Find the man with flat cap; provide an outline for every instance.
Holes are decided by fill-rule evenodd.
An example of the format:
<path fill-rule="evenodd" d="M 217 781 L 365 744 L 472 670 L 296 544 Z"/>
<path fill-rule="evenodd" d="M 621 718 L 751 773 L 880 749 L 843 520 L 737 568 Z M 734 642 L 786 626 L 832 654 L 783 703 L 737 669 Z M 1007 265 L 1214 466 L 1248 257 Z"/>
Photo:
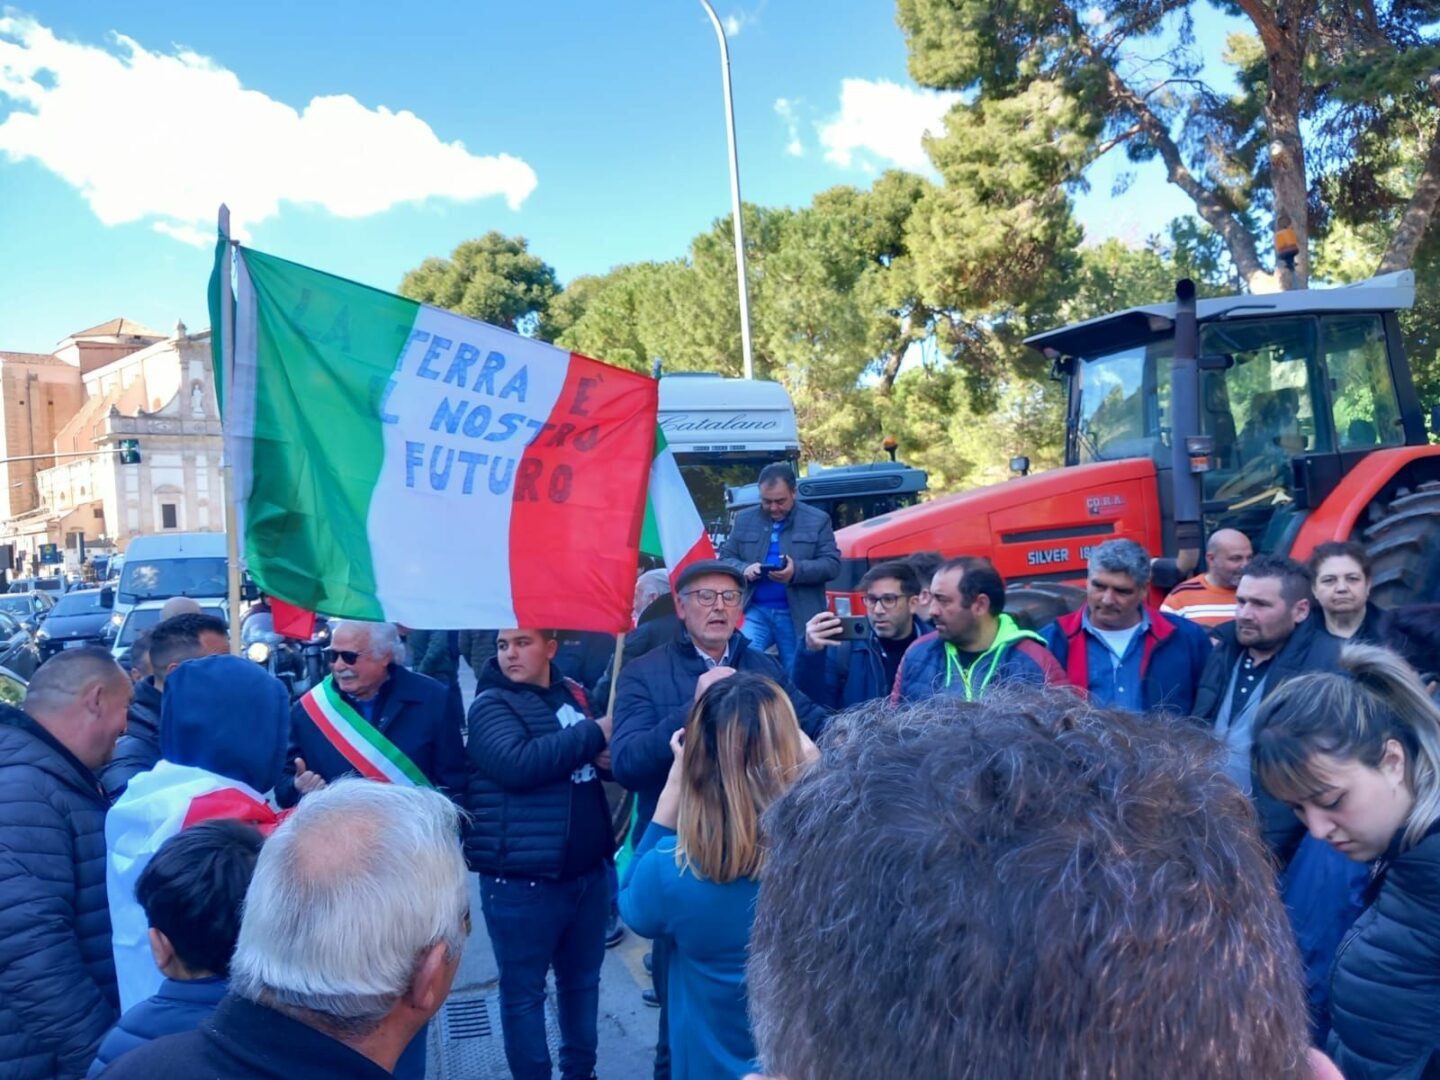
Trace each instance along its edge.
<path fill-rule="evenodd" d="M 746 582 L 741 569 L 721 560 L 702 560 L 683 567 L 675 583 L 676 609 L 681 625 L 674 638 L 624 667 L 617 686 L 610 751 L 614 779 L 636 793 L 637 819 L 632 826 L 632 836 L 644 834 L 675 758 L 669 743 L 673 733 L 683 727 L 694 702 L 714 683 L 740 671 L 763 675 L 773 680 L 789 695 L 803 729 L 813 738 L 819 735 L 829 711 L 799 693 L 778 661 L 752 644 L 738 629 Z M 653 973 L 662 1005 L 662 1041 L 657 1054 L 656 1077 L 669 1076 L 668 1047 L 663 1043 L 667 953 L 663 942 L 656 941 L 653 952 Z"/>

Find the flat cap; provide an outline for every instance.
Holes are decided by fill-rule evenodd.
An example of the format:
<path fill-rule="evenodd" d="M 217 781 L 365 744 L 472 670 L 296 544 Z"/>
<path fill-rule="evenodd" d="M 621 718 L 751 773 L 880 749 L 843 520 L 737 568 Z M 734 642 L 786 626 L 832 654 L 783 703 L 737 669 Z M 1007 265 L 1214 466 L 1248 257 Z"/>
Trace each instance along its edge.
<path fill-rule="evenodd" d="M 697 561 L 686 566 L 681 572 L 675 584 L 676 592 L 682 590 L 690 583 L 702 576 L 717 574 L 731 577 L 742 589 L 746 584 L 743 574 L 731 564 L 717 559 Z"/>

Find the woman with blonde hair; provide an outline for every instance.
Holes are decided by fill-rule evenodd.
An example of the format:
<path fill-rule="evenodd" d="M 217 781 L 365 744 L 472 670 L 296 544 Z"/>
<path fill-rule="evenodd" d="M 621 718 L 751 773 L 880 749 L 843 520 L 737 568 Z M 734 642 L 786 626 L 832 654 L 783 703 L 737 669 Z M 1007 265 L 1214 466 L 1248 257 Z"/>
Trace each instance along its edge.
<path fill-rule="evenodd" d="M 672 738 L 674 764 L 619 898 L 624 921 L 642 937 L 670 939 L 668 1018 L 673 1076 L 678 1080 L 734 1080 L 755 1068 L 755 1048 L 748 1021 L 744 979 L 754 907 L 766 854 L 760 816 L 788 789 L 817 750 L 801 729 L 790 700 L 775 682 L 760 676 L 738 672 L 711 685 L 695 704 L 683 729 Z"/>
<path fill-rule="evenodd" d="M 1271 794 L 1290 803 L 1310 833 L 1356 862 L 1374 862 L 1365 908 L 1338 949 L 1331 971 L 1329 1053 L 1347 1079 L 1440 1077 L 1440 712 L 1411 668 L 1389 650 L 1355 644 L 1342 650 L 1338 671 L 1303 675 L 1288 682 L 1264 703 L 1255 725 L 1252 759 L 1256 776 Z"/>

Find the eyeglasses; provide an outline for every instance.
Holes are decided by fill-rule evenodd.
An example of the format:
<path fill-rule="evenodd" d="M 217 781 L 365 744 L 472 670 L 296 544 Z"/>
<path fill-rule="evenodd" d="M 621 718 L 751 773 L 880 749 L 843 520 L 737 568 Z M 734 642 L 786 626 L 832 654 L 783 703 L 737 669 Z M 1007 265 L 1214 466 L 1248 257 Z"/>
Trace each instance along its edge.
<path fill-rule="evenodd" d="M 726 607 L 733 607 L 738 605 L 742 596 L 741 590 L 735 589 L 721 590 L 707 589 L 698 589 L 688 590 L 681 594 L 688 598 L 694 598 L 700 605 L 708 607 L 714 605 L 719 598 Z"/>
<path fill-rule="evenodd" d="M 353 666 L 362 655 L 359 651 L 339 650 L 329 648 L 323 651 L 324 660 L 328 664 L 333 665 L 337 659 L 343 660 L 348 665 Z"/>
<path fill-rule="evenodd" d="M 881 595 L 868 595 L 863 596 L 863 602 L 867 608 L 891 609 L 898 603 L 907 597 L 901 594 L 888 593 Z"/>

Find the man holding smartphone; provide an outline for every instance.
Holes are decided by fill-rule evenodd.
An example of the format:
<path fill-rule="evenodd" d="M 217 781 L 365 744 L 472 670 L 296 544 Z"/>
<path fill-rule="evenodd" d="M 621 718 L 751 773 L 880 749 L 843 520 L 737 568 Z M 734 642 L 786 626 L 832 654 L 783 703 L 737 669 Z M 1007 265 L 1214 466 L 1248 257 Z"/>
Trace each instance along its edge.
<path fill-rule="evenodd" d="M 840 555 L 828 515 L 822 510 L 796 502 L 796 476 L 789 463 L 768 464 L 759 474 L 758 483 L 761 505 L 739 514 L 718 555 L 743 575 L 745 586 L 743 634 L 762 653 L 774 644 L 782 667 L 788 672 L 808 620 L 825 607 L 825 585 L 840 572 Z"/>
<path fill-rule="evenodd" d="M 831 708 L 841 709 L 890 694 L 904 653 L 919 635 L 930 632 L 931 624 L 915 615 L 919 602 L 920 583 L 913 567 L 898 559 L 872 567 L 859 582 L 868 618 L 850 616 L 845 612 L 824 610 L 813 616 L 806 624 L 804 648 L 797 652 L 792 668 L 794 684 L 810 699 Z"/>

